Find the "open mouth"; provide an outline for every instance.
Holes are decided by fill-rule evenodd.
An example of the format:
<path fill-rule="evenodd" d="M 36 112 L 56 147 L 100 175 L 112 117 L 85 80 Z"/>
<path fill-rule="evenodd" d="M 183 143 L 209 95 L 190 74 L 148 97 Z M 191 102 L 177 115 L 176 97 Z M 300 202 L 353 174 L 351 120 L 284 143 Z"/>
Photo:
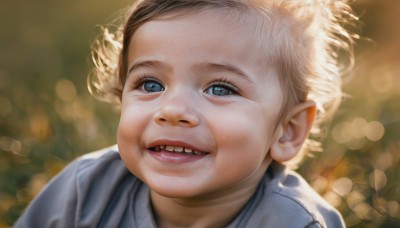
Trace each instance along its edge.
<path fill-rule="evenodd" d="M 209 153 L 207 153 L 195 150 L 188 148 L 177 146 L 163 145 L 159 145 L 157 146 L 156 146 L 148 148 L 150 150 L 156 152 L 160 152 L 162 151 L 180 153 L 190 155 L 205 155 Z"/>

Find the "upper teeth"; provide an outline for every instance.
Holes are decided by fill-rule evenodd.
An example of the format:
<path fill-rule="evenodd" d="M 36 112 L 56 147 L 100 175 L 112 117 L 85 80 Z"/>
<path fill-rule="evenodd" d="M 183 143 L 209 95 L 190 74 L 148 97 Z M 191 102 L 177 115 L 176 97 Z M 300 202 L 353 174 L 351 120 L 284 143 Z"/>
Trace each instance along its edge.
<path fill-rule="evenodd" d="M 157 148 L 156 146 L 156 150 L 161 149 L 161 150 L 165 150 L 171 152 L 176 152 L 180 153 L 183 152 L 188 153 L 192 153 L 198 155 L 202 154 L 202 152 L 196 151 L 193 150 L 193 149 L 176 146 L 162 145 L 161 145 Z"/>

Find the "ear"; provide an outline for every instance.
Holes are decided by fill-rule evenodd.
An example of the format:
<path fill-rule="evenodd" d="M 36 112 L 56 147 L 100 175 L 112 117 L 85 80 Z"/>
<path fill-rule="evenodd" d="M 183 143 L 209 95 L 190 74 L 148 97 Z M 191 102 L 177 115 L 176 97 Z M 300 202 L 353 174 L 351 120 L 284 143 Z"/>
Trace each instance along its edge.
<path fill-rule="evenodd" d="M 276 135 L 276 140 L 273 144 L 271 148 L 270 154 L 273 160 L 280 162 L 284 162 L 289 160 L 296 156 L 299 152 L 303 144 L 309 133 L 316 114 L 316 104 L 312 101 L 305 101 L 305 102 L 298 104 L 292 108 L 289 112 L 287 116 L 278 126 L 275 133 Z"/>

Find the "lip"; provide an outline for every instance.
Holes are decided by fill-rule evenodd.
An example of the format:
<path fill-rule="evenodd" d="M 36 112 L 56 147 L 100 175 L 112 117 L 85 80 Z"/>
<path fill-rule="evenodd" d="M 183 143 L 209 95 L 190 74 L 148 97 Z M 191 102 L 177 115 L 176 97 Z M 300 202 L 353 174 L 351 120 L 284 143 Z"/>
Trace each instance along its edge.
<path fill-rule="evenodd" d="M 194 162 L 200 160 L 209 155 L 209 152 L 204 152 L 204 150 L 200 149 L 197 147 L 189 143 L 181 141 L 173 140 L 167 140 L 163 139 L 161 140 L 156 140 L 150 143 L 147 147 L 147 152 L 154 158 L 163 163 L 172 164 L 184 164 Z M 192 155 L 192 154 L 172 152 L 164 150 L 159 151 L 155 151 L 148 149 L 154 147 L 159 146 L 161 145 L 167 145 L 177 147 L 182 147 L 186 148 L 191 149 L 194 151 L 198 151 L 204 153 L 200 155 Z"/>

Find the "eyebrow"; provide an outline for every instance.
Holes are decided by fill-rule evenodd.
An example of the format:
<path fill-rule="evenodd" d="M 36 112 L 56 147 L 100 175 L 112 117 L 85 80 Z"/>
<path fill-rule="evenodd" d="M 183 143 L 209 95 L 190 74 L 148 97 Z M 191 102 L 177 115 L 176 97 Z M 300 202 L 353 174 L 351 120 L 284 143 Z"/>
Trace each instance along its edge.
<path fill-rule="evenodd" d="M 249 82 L 254 83 L 251 79 L 245 72 L 238 68 L 232 65 L 228 64 L 210 63 L 201 63 L 203 64 L 198 64 L 195 66 L 203 70 L 210 71 L 219 71 L 232 73 L 248 81 Z"/>
<path fill-rule="evenodd" d="M 159 61 L 151 60 L 142 60 L 144 61 L 139 61 L 135 63 L 130 67 L 128 71 L 128 75 L 135 70 L 139 69 L 140 68 L 162 68 L 168 71 L 172 71 L 172 67 L 170 65 L 163 63 Z"/>
<path fill-rule="evenodd" d="M 216 71 L 229 72 L 239 76 L 240 77 L 248 81 L 249 82 L 254 83 L 246 73 L 245 73 L 240 69 L 234 66 L 229 64 L 211 63 L 198 63 L 200 64 L 195 64 L 194 68 L 196 68 L 207 71 Z M 139 61 L 135 63 L 130 67 L 128 71 L 128 75 L 135 70 L 139 69 L 140 68 L 163 68 L 168 71 L 172 73 L 173 69 L 171 65 L 154 60 L 142 60 L 144 61 Z"/>

